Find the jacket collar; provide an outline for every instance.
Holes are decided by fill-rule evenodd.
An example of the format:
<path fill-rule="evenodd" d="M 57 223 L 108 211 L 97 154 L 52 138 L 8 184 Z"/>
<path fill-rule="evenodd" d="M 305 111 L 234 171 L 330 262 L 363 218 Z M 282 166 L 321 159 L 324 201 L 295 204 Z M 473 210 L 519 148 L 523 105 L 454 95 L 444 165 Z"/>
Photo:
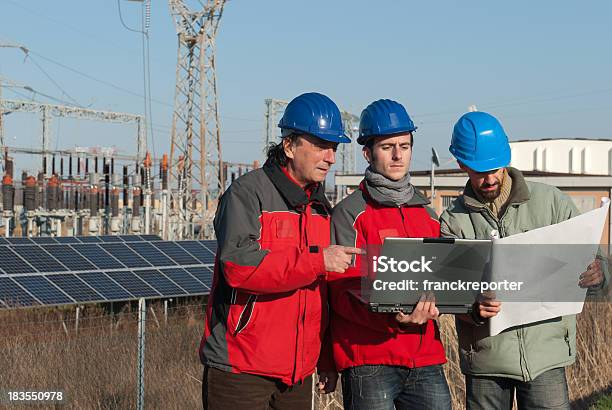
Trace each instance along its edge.
<path fill-rule="evenodd" d="M 508 205 L 519 204 L 526 202 L 529 198 L 529 190 L 523 175 L 519 170 L 508 166 L 506 169 L 512 180 L 512 185 L 510 195 L 508 199 Z M 481 209 L 487 206 L 478 200 L 469 180 L 468 180 L 464 189 L 463 197 L 465 205 L 474 209 Z"/>
<path fill-rule="evenodd" d="M 361 182 L 359 188 L 364 194 L 368 200 L 381 206 L 397 208 L 397 206 L 394 202 L 384 200 L 380 201 L 375 200 L 372 194 L 370 193 L 368 185 L 364 178 Z M 415 189 L 414 195 L 407 203 L 401 206 L 422 206 L 430 204 L 430 201 L 417 189 Z"/>
<path fill-rule="evenodd" d="M 288 177 L 278 164 L 269 160 L 263 165 L 263 170 L 289 206 L 291 208 L 300 212 L 311 202 L 318 203 L 324 207 L 327 213 L 330 213 L 332 207 L 324 193 L 324 188 L 321 183 L 317 183 L 311 190 L 310 198 L 303 189 Z"/>

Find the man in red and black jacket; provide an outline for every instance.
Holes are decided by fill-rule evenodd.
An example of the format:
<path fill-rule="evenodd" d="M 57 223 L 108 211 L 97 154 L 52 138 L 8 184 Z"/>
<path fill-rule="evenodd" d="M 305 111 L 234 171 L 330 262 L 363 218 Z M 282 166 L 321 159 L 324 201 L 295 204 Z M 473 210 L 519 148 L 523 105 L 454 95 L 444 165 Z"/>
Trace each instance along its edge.
<path fill-rule="evenodd" d="M 218 245 L 212 290 L 207 311 L 204 335 L 200 347 L 201 362 L 205 365 L 203 380 L 203 404 L 206 409 L 274 408 L 279 409 L 310 409 L 312 398 L 312 376 L 319 358 L 328 320 L 326 272 L 343 272 L 359 249 L 330 245 L 330 205 L 325 197 L 322 183 L 335 160 L 335 153 L 338 143 L 351 142 L 344 134 L 339 110 L 332 100 L 322 94 L 308 93 L 297 97 L 289 103 L 280 122 L 283 140 L 268 149 L 268 159 L 264 166 L 237 179 L 221 197 L 214 223 Z M 322 392 L 334 390 L 337 377 L 331 355 L 322 353 L 319 365 L 319 387 Z"/>
<path fill-rule="evenodd" d="M 337 369 L 342 372 L 344 408 L 360 410 L 415 409 L 451 409 L 451 401 L 449 389 L 441 365 L 447 361 L 436 321 L 439 313 L 434 300 L 422 299 L 410 314 L 373 313 L 354 293 L 360 290 L 362 275 L 367 273 L 365 257 L 357 256 L 354 265 L 342 275 L 329 275 L 328 281 L 332 311 L 331 324 L 333 352 Z M 426 206 L 429 202 L 410 184 L 409 167 L 412 152 L 414 125 L 403 105 L 391 100 L 378 100 L 368 106 L 361 114 L 359 144 L 364 145 L 363 153 L 370 165 L 359 188 L 334 207 L 332 222 L 333 241 L 341 245 L 371 249 L 383 243 L 386 237 L 440 237 L 440 227 L 434 213 Z"/>

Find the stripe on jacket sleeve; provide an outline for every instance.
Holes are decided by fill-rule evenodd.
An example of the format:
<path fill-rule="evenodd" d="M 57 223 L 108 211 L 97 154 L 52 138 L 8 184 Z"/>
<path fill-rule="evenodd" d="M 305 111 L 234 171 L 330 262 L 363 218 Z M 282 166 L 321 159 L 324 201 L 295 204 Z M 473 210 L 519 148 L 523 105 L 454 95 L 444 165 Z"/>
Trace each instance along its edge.
<path fill-rule="evenodd" d="M 333 209 L 332 218 L 331 240 L 333 244 L 352 247 L 356 246 L 357 236 L 357 232 L 354 225 L 359 215 L 365 211 L 366 203 L 360 190 L 357 190 L 344 199 Z"/>

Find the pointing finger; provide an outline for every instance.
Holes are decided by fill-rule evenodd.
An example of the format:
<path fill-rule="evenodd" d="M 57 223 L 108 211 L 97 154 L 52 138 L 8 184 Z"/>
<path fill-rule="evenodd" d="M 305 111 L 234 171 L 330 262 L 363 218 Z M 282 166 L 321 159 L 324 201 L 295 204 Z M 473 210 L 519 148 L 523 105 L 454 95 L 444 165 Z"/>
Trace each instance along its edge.
<path fill-rule="evenodd" d="M 342 247 L 342 249 L 346 254 L 364 255 L 366 254 L 365 250 L 359 248 L 351 247 Z"/>

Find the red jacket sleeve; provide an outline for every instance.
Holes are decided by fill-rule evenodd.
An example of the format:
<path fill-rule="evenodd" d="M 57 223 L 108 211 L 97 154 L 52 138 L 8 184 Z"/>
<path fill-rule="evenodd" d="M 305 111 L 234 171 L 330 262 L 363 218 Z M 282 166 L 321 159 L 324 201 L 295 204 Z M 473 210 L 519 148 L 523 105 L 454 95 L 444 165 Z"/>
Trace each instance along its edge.
<path fill-rule="evenodd" d="M 368 306 L 355 296 L 351 291 L 359 291 L 361 287 L 362 271 L 362 264 L 369 255 L 355 256 L 354 266 L 348 269 L 342 274 L 329 274 L 328 281 L 330 292 L 330 301 L 332 310 L 344 319 L 360 326 L 364 326 L 382 332 L 399 332 L 399 327 L 393 315 L 385 313 L 374 313 L 370 311 Z M 349 210 L 343 207 L 336 207 L 332 216 L 332 243 L 344 246 L 352 246 L 367 250 L 366 241 L 361 231 L 358 219 L 359 211 Z"/>
<path fill-rule="evenodd" d="M 234 182 L 230 188 L 221 198 L 214 223 L 219 248 L 218 253 L 222 272 L 229 286 L 255 294 L 265 294 L 286 292 L 304 287 L 316 281 L 320 275 L 325 275 L 325 267 L 322 252 L 312 253 L 300 250 L 297 246 L 290 246 L 278 251 L 262 250 L 259 241 L 261 228 L 261 206 L 257 194 L 249 185 L 238 180 Z"/>

